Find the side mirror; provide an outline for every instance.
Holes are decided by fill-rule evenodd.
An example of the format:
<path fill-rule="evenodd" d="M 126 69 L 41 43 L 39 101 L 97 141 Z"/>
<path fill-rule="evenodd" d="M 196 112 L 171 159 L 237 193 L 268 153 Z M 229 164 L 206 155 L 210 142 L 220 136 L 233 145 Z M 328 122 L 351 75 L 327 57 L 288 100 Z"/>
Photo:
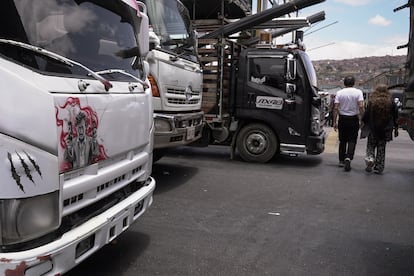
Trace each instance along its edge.
<path fill-rule="evenodd" d="M 194 42 L 194 48 L 197 55 L 198 55 L 198 51 L 199 45 L 198 41 L 199 35 L 197 31 L 196 30 L 192 30 L 192 36 L 191 38 Z"/>
<path fill-rule="evenodd" d="M 147 8 L 145 4 L 141 1 L 136 1 L 137 4 L 140 12 L 147 14 Z"/>
<path fill-rule="evenodd" d="M 158 36 L 151 30 L 149 32 L 149 49 L 152 50 L 160 47 L 160 40 Z"/>
<path fill-rule="evenodd" d="M 137 12 L 137 16 L 141 17 L 141 22 L 139 30 L 138 39 L 138 44 L 140 51 L 140 52 L 144 57 L 149 51 L 149 32 L 148 34 L 149 26 L 149 19 L 147 14 L 147 10 L 145 4 L 139 1 L 137 1 L 138 8 Z"/>
<path fill-rule="evenodd" d="M 296 74 L 297 68 L 296 59 L 292 58 L 294 57 L 290 55 L 291 56 L 288 56 L 287 60 L 286 77 L 287 81 L 291 81 L 296 79 Z"/>

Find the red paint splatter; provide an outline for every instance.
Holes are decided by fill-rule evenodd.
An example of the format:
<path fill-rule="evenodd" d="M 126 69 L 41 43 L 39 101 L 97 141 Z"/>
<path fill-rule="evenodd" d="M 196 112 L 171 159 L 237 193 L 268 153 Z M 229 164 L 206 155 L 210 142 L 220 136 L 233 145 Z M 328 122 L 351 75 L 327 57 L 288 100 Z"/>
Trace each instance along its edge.
<path fill-rule="evenodd" d="M 36 258 L 40 261 L 46 261 L 51 260 L 51 255 L 46 255 L 44 256 L 39 256 Z"/>
<path fill-rule="evenodd" d="M 0 261 L 0 262 L 7 263 L 11 262 L 13 260 L 5 258 L 1 258 Z"/>
<path fill-rule="evenodd" d="M 24 275 L 25 271 L 28 266 L 27 267 L 26 262 L 22 261 L 19 265 L 17 265 L 15 269 L 7 269 L 5 272 L 5 276 L 20 276 Z"/>

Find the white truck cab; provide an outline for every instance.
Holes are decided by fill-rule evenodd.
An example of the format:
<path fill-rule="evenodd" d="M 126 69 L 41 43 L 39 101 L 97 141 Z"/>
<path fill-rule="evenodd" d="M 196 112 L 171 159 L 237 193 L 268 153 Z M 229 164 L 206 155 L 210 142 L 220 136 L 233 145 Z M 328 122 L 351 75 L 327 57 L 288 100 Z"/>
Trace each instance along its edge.
<path fill-rule="evenodd" d="M 150 80 L 152 88 L 154 111 L 155 134 L 154 145 L 154 158 L 159 159 L 166 149 L 192 143 L 201 137 L 203 124 L 203 113 L 201 109 L 203 76 L 197 54 L 197 39 L 196 34 L 191 27 L 191 22 L 186 8 L 179 0 L 144 0 L 150 21 L 150 50 L 146 59 L 150 66 Z"/>
<path fill-rule="evenodd" d="M 154 125 L 151 90 L 147 76 L 148 65 L 143 58 L 148 53 L 148 17 L 139 10 L 135 1 L 123 0 L 103 0 L 91 1 L 57 0 L 40 1 L 6 0 L 0 3 L 0 79 L 2 100 L 0 104 L 0 173 L 2 180 L 0 192 L 0 275 L 60 275 L 74 267 L 123 232 L 151 206 L 155 182 L 151 176 Z"/>

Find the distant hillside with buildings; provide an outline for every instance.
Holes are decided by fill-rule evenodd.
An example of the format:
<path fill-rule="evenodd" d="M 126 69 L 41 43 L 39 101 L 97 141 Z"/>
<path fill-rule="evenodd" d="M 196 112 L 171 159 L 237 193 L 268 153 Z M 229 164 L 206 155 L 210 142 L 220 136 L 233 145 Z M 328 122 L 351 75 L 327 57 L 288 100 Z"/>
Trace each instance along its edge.
<path fill-rule="evenodd" d="M 313 61 L 314 66 L 318 77 L 318 87 L 325 90 L 331 90 L 343 87 L 343 78 L 348 75 L 353 75 L 356 79 L 356 86 L 357 86 L 366 90 L 370 90 L 378 84 L 383 83 L 392 86 L 404 82 L 406 55 L 402 56 L 393 56 L 371 57 L 358 58 L 341 60 L 323 60 Z"/>

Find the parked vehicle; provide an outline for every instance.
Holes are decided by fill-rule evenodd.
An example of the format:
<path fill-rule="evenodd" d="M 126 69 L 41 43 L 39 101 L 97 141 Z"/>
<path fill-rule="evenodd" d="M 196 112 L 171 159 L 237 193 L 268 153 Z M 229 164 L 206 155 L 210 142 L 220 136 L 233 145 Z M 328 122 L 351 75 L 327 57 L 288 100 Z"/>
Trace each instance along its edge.
<path fill-rule="evenodd" d="M 186 7 L 178 0 L 143 0 L 146 5 L 151 25 L 150 38 L 150 51 L 147 55 L 147 60 L 150 66 L 150 74 L 149 78 L 151 82 L 154 107 L 155 133 L 154 148 L 154 161 L 159 160 L 168 148 L 189 144 L 200 138 L 203 124 L 203 113 L 201 109 L 203 75 L 197 55 L 197 37 L 191 26 L 191 22 Z"/>
<path fill-rule="evenodd" d="M 317 89 L 317 81 L 315 71 L 309 58 L 304 51 L 297 48 L 292 49 L 262 48 L 248 48 L 239 50 L 234 43 L 221 41 L 218 45 L 227 45 L 226 52 L 226 61 L 218 71 L 223 72 L 222 83 L 223 87 L 217 97 L 211 96 L 207 92 L 203 105 L 207 126 L 203 133 L 203 140 L 205 144 L 211 144 L 230 145 L 233 150 L 237 150 L 243 160 L 254 162 L 267 162 L 280 153 L 295 154 L 318 154 L 323 153 L 326 133 L 323 128 L 325 118 L 324 107 Z M 208 78 L 215 74 L 212 70 L 211 74 L 205 73 Z"/>
<path fill-rule="evenodd" d="M 406 70 L 406 82 L 402 86 L 404 87 L 401 110 L 400 109 L 398 123 L 403 129 L 407 131 L 411 139 L 414 140 L 414 2 L 410 0 L 406 4 L 402 6 L 395 9 L 394 11 L 398 11 L 406 8 L 410 8 L 410 18 L 409 22 L 410 26 L 409 31 L 409 39 L 407 44 L 402 46 L 397 47 L 399 48 L 408 47 Z"/>
<path fill-rule="evenodd" d="M 151 94 L 147 74 L 149 67 L 143 59 L 148 51 L 148 16 L 139 11 L 135 1 L 123 0 L 108 0 L 86 1 L 62 0 L 37 1 L 5 0 L 0 3 L 1 22 L 0 27 L 0 75 L 2 100 L 0 104 L 0 146 L 2 186 L 0 190 L 0 275 L 60 275 L 72 268 L 112 241 L 140 217 L 152 203 L 155 180 L 151 177 L 153 138 L 153 112 Z"/>
<path fill-rule="evenodd" d="M 199 53 L 203 66 L 204 76 L 202 109 L 205 113 L 206 126 L 203 130 L 203 135 L 199 145 L 226 145 L 231 146 L 232 157 L 236 150 L 243 160 L 253 162 L 267 162 L 280 153 L 293 155 L 304 154 L 318 154 L 323 153 L 326 133 L 323 128 L 327 109 L 318 92 L 316 74 L 311 61 L 302 47 L 303 32 L 297 31 L 296 44 L 275 47 L 268 38 L 270 34 L 262 37 L 267 38 L 258 42 L 257 46 L 246 45 L 241 41 L 229 39 L 230 35 L 257 27 L 273 18 L 322 1 L 308 1 L 304 0 L 278 6 L 212 30 L 199 39 Z M 209 28 L 199 20 L 196 24 L 206 30 Z"/>

